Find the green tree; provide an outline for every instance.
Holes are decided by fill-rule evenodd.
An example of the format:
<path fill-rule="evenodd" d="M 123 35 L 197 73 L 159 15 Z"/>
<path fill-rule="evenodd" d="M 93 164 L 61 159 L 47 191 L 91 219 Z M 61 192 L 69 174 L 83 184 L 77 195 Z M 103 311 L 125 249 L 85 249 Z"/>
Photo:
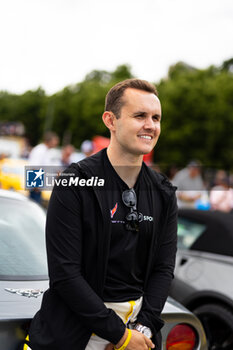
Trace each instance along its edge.
<path fill-rule="evenodd" d="M 0 120 L 5 122 L 10 121 L 19 121 L 23 123 L 26 131 L 26 135 L 29 139 L 32 145 L 36 144 L 41 136 L 42 130 L 42 126 L 44 122 L 43 118 L 46 99 L 45 92 L 40 88 L 35 91 L 28 91 L 21 95 L 9 94 L 5 92 L 0 93 Z"/>
<path fill-rule="evenodd" d="M 78 148 L 84 139 L 90 139 L 95 135 L 109 136 L 109 132 L 104 125 L 101 118 L 104 109 L 105 97 L 108 90 L 117 82 L 132 77 L 129 66 L 125 65 L 119 66 L 112 72 L 94 70 L 87 75 L 83 81 L 74 86 L 66 88 L 55 96 L 55 111 L 54 109 L 56 123 L 55 130 L 60 134 L 65 130 L 69 130 L 69 132 L 72 137 L 72 143 Z"/>
<path fill-rule="evenodd" d="M 158 84 L 158 88 L 163 108 L 163 120 L 162 124 L 163 132 L 156 155 L 159 161 L 166 159 L 183 167 L 191 158 L 199 158 L 205 165 L 213 167 L 224 167 L 231 168 L 233 163 L 233 140 L 230 134 L 233 129 L 233 82 L 231 72 L 218 69 L 212 66 L 205 70 L 191 69 L 186 65 L 182 68 L 180 64 L 178 66 L 174 66 L 169 70 L 170 74 L 167 80 L 163 80 Z"/>

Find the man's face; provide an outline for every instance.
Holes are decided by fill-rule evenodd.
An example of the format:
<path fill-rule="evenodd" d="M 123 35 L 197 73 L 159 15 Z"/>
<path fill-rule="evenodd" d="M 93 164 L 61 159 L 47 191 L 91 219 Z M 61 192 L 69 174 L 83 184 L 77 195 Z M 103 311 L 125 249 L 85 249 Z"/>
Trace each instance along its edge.
<path fill-rule="evenodd" d="M 56 136 L 54 136 L 49 142 L 47 145 L 49 148 L 53 148 L 57 146 L 59 142 L 59 138 Z"/>
<path fill-rule="evenodd" d="M 124 103 L 121 109 L 120 118 L 115 120 L 115 126 L 114 139 L 123 152 L 127 152 L 136 155 L 143 155 L 148 153 L 153 149 L 156 144 L 160 134 L 161 108 L 160 102 L 157 96 L 151 93 L 145 91 L 129 88 L 124 91 L 123 99 Z"/>
<path fill-rule="evenodd" d="M 195 177 L 199 176 L 201 171 L 200 172 L 200 167 L 196 166 L 190 166 L 189 169 L 189 175 L 191 178 L 195 178 Z"/>

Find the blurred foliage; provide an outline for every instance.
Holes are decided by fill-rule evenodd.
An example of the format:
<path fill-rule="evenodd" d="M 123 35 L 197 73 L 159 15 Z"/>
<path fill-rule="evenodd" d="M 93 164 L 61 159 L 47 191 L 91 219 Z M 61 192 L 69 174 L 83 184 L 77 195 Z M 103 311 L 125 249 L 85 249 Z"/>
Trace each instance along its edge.
<path fill-rule="evenodd" d="M 162 133 L 155 151 L 155 162 L 166 164 L 174 163 L 182 167 L 191 159 L 199 159 L 205 166 L 232 169 L 233 159 L 233 140 L 232 136 L 233 124 L 233 58 L 226 61 L 219 67 L 211 66 L 203 70 L 197 69 L 183 62 L 179 62 L 169 68 L 167 79 L 162 79 L 157 85 L 163 110 L 162 125 Z M 89 73 L 82 82 L 67 87 L 51 96 L 47 96 L 44 91 L 40 88 L 35 91 L 28 91 L 21 95 L 17 95 L 4 92 L 0 92 L 0 121 L 20 121 L 25 125 L 26 135 L 33 146 L 40 141 L 44 132 L 50 130 L 57 132 L 63 142 L 71 142 L 78 148 L 84 139 L 90 139 L 95 135 L 109 136 L 109 132 L 104 125 L 101 118 L 104 108 L 104 102 L 107 91 L 117 82 L 128 78 L 132 78 L 131 67 L 127 65 L 120 65 L 112 72 L 95 70 Z"/>
<path fill-rule="evenodd" d="M 180 62 L 170 68 L 168 78 L 163 80 L 157 85 L 163 110 L 162 135 L 157 149 L 158 161 L 165 161 L 166 158 L 169 163 L 175 163 L 180 166 L 184 166 L 190 159 L 199 159 L 206 166 L 220 168 L 232 169 L 233 161 L 233 140 L 232 136 L 233 126 L 233 86 L 232 59 L 224 63 L 221 68 L 212 66 L 205 70 L 201 70 L 191 67 L 184 63 Z"/>

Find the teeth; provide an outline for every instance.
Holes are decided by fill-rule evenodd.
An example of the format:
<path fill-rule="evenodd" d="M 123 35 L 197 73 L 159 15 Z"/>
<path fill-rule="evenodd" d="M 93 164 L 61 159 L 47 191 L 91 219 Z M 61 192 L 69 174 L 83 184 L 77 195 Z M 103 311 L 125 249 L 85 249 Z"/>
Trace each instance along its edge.
<path fill-rule="evenodd" d="M 142 135 L 144 136 L 138 136 L 141 138 L 147 139 L 151 140 L 153 138 L 150 136 Z"/>

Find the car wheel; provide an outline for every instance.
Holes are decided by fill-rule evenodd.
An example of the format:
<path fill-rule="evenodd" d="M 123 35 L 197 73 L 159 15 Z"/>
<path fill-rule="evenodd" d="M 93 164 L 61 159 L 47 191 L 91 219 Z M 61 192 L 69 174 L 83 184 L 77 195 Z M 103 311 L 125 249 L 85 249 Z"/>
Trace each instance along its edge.
<path fill-rule="evenodd" d="M 207 304 L 197 307 L 196 309 L 192 310 L 201 321 L 205 330 L 206 335 L 208 343 L 208 350 L 233 350 L 233 313 L 225 307 L 221 305 L 215 304 Z"/>

